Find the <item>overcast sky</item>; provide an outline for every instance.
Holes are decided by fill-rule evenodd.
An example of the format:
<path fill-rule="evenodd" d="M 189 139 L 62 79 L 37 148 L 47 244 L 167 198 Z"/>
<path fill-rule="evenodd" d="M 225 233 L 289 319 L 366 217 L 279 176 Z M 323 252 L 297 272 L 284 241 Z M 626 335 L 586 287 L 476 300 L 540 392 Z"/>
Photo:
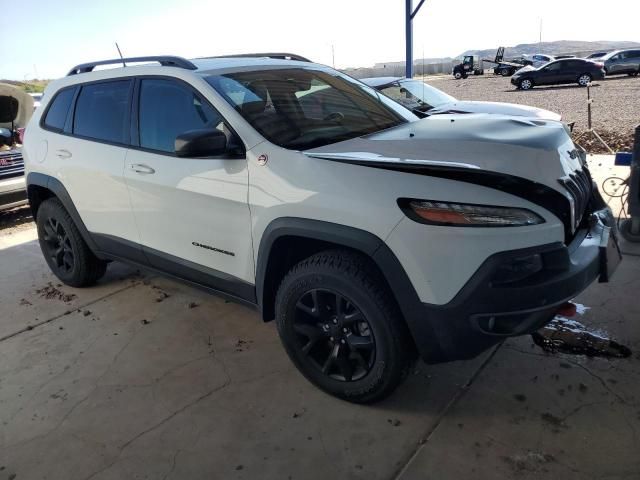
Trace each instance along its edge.
<path fill-rule="evenodd" d="M 335 67 L 369 66 L 376 62 L 404 60 L 404 0 L 85 0 L 22 0 L 12 3 L 13 13 L 5 18 L 0 32 L 0 77 L 19 80 L 34 78 L 55 78 L 63 75 L 75 64 L 93 60 L 111 58 L 117 55 L 114 42 L 118 41 L 125 56 L 172 54 L 190 57 L 246 52 L 283 51 L 299 53 L 321 63 L 332 65 L 332 44 L 335 48 Z M 526 2 L 519 0 L 427 0 L 414 22 L 414 58 L 429 57 L 455 56 L 468 49 L 494 48 L 538 41 L 540 18 L 543 22 L 542 41 L 564 40 L 622 40 L 639 41 L 640 0 L 537 0 Z M 10 0 L 2 0 L 5 12 Z"/>

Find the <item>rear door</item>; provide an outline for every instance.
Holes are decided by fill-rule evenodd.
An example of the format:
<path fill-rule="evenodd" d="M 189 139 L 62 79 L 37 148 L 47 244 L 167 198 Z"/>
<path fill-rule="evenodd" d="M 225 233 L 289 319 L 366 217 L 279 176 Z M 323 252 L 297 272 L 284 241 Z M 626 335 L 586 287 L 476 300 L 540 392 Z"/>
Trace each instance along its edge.
<path fill-rule="evenodd" d="M 206 128 L 217 128 L 226 134 L 230 142 L 238 144 L 239 140 L 217 110 L 193 87 L 176 79 L 164 77 L 144 77 L 137 80 L 133 124 L 134 138 L 126 159 L 126 178 L 143 248 L 152 266 L 241 297 L 253 288 L 254 276 L 250 214 L 248 204 L 248 177 L 247 162 L 244 153 L 211 158 L 185 158 L 176 156 L 174 145 L 177 136 L 187 131 Z"/>
<path fill-rule="evenodd" d="M 95 82 L 59 91 L 49 104 L 43 120 L 43 128 L 52 132 L 47 138 L 47 162 L 54 164 L 53 168 L 64 185 L 89 232 L 116 237 L 135 242 L 139 241 L 128 196 L 128 191 L 123 177 L 124 163 L 129 136 L 130 105 L 133 81 L 129 79 Z M 102 248 L 101 235 L 95 241 Z"/>

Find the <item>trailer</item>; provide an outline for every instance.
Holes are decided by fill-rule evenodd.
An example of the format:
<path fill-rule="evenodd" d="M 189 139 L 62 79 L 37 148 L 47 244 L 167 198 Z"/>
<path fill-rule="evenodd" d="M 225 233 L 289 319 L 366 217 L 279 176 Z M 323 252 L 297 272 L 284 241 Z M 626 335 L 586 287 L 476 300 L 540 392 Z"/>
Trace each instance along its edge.
<path fill-rule="evenodd" d="M 499 47 L 496 53 L 494 60 L 484 59 L 484 62 L 492 63 L 496 65 L 493 70 L 493 74 L 504 76 L 504 77 L 511 76 L 518 70 L 524 66 L 524 63 L 521 63 L 513 61 L 508 61 L 504 60 L 504 53 L 505 47 Z"/>

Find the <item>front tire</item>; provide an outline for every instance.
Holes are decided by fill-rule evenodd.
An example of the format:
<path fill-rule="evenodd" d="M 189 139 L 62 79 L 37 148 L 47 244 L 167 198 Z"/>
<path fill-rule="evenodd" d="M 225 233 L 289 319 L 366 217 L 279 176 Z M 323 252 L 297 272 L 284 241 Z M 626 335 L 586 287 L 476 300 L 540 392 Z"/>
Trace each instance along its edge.
<path fill-rule="evenodd" d="M 534 85 L 532 80 L 528 79 L 521 79 L 518 85 L 518 88 L 522 90 L 528 90 L 532 89 Z"/>
<path fill-rule="evenodd" d="M 457 70 L 454 74 L 454 78 L 457 80 L 459 80 L 463 78 L 463 76 L 462 72 L 458 71 Z"/>
<path fill-rule="evenodd" d="M 69 214 L 57 198 L 51 198 L 44 201 L 38 209 L 36 222 L 40 247 L 48 265 L 56 277 L 66 284 L 73 287 L 83 287 L 92 285 L 106 273 L 107 263 L 96 257 L 83 239 Z"/>
<path fill-rule="evenodd" d="M 415 348 L 401 314 L 382 277 L 367 258 L 347 251 L 335 250 L 318 253 L 302 261 L 292 268 L 280 285 L 276 298 L 276 318 L 279 335 L 289 357 L 301 373 L 312 383 L 329 394 L 354 403 L 369 403 L 380 400 L 392 393 L 405 377 L 415 358 Z"/>

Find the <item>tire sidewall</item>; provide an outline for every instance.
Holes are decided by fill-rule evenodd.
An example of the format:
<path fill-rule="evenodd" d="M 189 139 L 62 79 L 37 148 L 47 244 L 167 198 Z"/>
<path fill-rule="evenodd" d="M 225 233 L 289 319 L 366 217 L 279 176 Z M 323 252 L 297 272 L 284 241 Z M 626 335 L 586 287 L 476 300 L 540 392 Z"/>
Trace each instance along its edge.
<path fill-rule="evenodd" d="M 388 320 L 383 311 L 367 291 L 356 284 L 350 278 L 328 269 L 322 269 L 318 272 L 299 272 L 286 278 L 279 290 L 276 300 L 276 311 L 277 325 L 281 340 L 291 360 L 307 379 L 322 389 L 334 395 L 348 400 L 364 395 L 382 382 L 384 382 L 393 358 L 393 333 L 390 329 Z M 295 335 L 293 327 L 297 302 L 307 291 L 318 288 L 335 291 L 350 300 L 362 313 L 369 324 L 375 343 L 375 357 L 373 366 L 367 375 L 361 379 L 349 382 L 333 379 L 324 374 L 310 362 L 295 344 Z"/>

